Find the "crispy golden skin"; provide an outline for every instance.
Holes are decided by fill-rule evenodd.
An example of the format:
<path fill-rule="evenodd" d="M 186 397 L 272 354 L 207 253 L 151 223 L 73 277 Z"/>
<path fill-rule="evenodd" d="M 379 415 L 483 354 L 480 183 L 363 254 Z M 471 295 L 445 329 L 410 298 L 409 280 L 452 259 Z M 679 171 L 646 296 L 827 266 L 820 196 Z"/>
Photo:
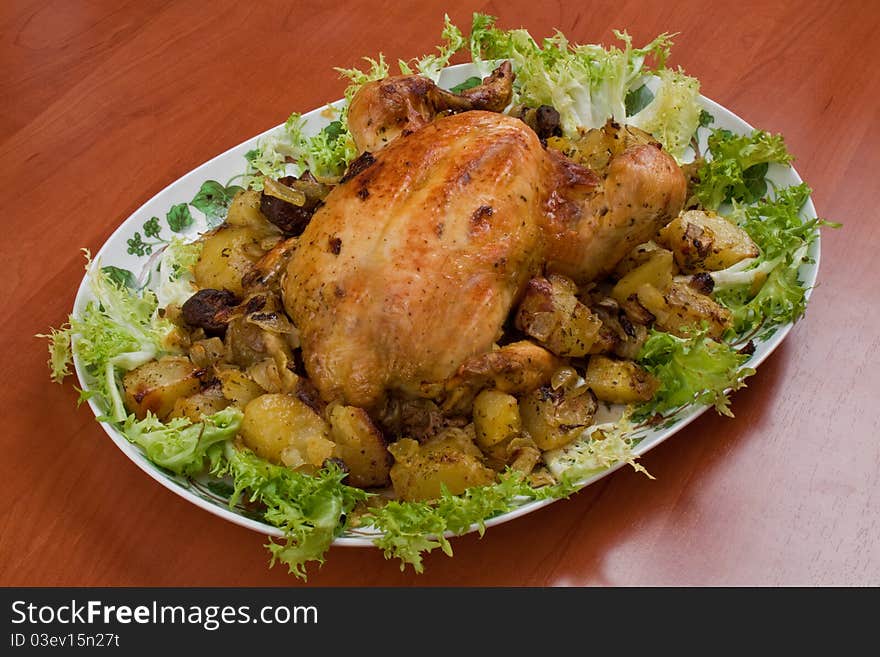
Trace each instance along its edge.
<path fill-rule="evenodd" d="M 348 112 L 348 124 L 359 153 L 368 152 L 376 153 L 401 134 L 408 134 L 430 123 L 442 112 L 461 112 L 471 110 L 482 110 L 501 112 L 511 100 L 513 76 L 509 62 L 503 62 L 491 75 L 484 78 L 481 84 L 458 94 L 440 88 L 429 79 L 415 75 L 393 76 L 364 84 L 353 98 Z"/>
<path fill-rule="evenodd" d="M 489 351 L 521 288 L 540 266 L 546 156 L 536 136 L 518 120 L 487 112 L 473 111 L 440 119 L 408 136 L 397 139 L 377 154 L 376 161 L 363 172 L 334 189 L 312 219 L 290 261 L 284 286 L 285 307 L 300 331 L 306 370 L 326 400 L 341 399 L 355 406 L 373 407 L 388 388 L 419 396 L 422 383 L 440 382 L 453 375 L 466 358 Z"/>
<path fill-rule="evenodd" d="M 675 162 L 654 145 L 637 145 L 612 159 L 606 180 L 557 153 L 543 149 L 535 133 L 518 119 L 483 111 L 469 111 L 437 119 L 388 143 L 367 168 L 332 190 L 302 236 L 289 264 L 283 286 L 285 307 L 300 331 L 305 367 L 324 399 L 375 409 L 392 390 L 406 397 L 436 395 L 470 358 L 489 352 L 528 280 L 543 267 L 583 283 L 611 270 L 636 244 L 645 241 L 682 209 L 686 182 Z"/>

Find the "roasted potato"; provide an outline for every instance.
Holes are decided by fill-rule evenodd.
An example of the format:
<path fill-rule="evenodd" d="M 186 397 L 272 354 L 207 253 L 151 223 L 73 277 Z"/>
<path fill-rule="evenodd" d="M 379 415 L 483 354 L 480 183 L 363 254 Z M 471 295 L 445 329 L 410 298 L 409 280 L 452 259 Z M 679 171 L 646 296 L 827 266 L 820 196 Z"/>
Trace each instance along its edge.
<path fill-rule="evenodd" d="M 221 386 L 223 396 L 236 406 L 243 409 L 249 402 L 267 392 L 241 370 L 235 367 L 228 366 L 216 369 L 216 374 Z"/>
<path fill-rule="evenodd" d="M 458 373 L 446 383 L 446 399 L 443 405 L 443 411 L 450 412 L 469 410 L 477 392 L 484 388 L 494 388 L 510 394 L 518 394 L 526 392 L 548 382 L 553 373 L 561 366 L 562 361 L 547 350 L 531 342 L 525 340 L 509 344 L 495 350 L 471 358 L 460 367 Z"/>
<path fill-rule="evenodd" d="M 583 385 L 568 388 L 562 387 L 554 389 L 550 386 L 543 386 L 522 397 L 520 401 L 520 411 L 523 428 L 541 450 L 555 449 L 569 443 L 580 435 L 583 429 L 591 423 L 597 408 L 596 398 L 588 387 Z"/>
<path fill-rule="evenodd" d="M 122 378 L 125 407 L 140 419 L 145 417 L 148 411 L 154 413 L 160 420 L 165 420 L 172 411 L 177 400 L 197 393 L 202 388 L 199 377 L 202 373 L 187 357 L 168 356 L 144 364 L 126 373 Z"/>
<path fill-rule="evenodd" d="M 473 418 L 477 445 L 484 450 L 492 447 L 521 433 L 522 427 L 518 403 L 516 398 L 511 395 L 495 390 L 484 390 L 478 394 L 474 401 L 473 410 Z"/>
<path fill-rule="evenodd" d="M 329 427 L 322 417 L 295 396 L 283 394 L 265 394 L 252 400 L 245 406 L 240 435 L 244 443 L 258 455 L 272 462 L 282 464 L 296 469 L 305 466 L 318 467 L 334 455 L 335 444 L 330 440 Z"/>
<path fill-rule="evenodd" d="M 280 235 L 280 230 L 270 222 L 260 211 L 261 197 L 261 192 L 252 190 L 245 190 L 236 194 L 230 204 L 225 223 L 231 226 L 245 227 L 254 229 L 260 237 L 272 235 Z"/>
<path fill-rule="evenodd" d="M 209 369 L 220 363 L 224 356 L 225 352 L 225 348 L 221 339 L 216 337 L 195 341 L 190 346 L 188 354 L 190 359 L 195 366 L 204 369 Z"/>
<path fill-rule="evenodd" d="M 674 282 L 664 294 L 651 285 L 640 286 L 637 294 L 638 302 L 655 317 L 655 325 L 659 328 L 682 338 L 695 328 L 699 328 L 705 323 L 708 327 L 708 335 L 719 340 L 731 325 L 731 316 L 730 311 L 721 306 L 708 296 L 698 293 L 685 283 Z"/>
<path fill-rule="evenodd" d="M 388 484 L 392 457 L 388 451 L 385 439 L 364 410 L 356 407 L 337 405 L 329 409 L 330 434 L 335 446 L 334 455 L 344 462 L 349 472 L 347 483 L 361 488 L 384 486 Z"/>
<path fill-rule="evenodd" d="M 692 210 L 683 213 L 662 229 L 657 236 L 657 240 L 672 251 L 679 268 L 685 273 L 720 270 L 729 267 L 746 258 L 755 257 L 759 254 L 757 247 L 746 232 L 723 217 L 716 214 L 697 210 Z"/>
<path fill-rule="evenodd" d="M 200 256 L 193 269 L 195 283 L 200 288 L 209 288 L 217 290 L 226 290 L 240 298 L 243 294 L 242 278 L 251 272 L 257 263 L 268 250 L 264 241 L 266 235 L 249 226 L 225 224 L 203 238 L 203 246 Z"/>
<path fill-rule="evenodd" d="M 605 174 L 612 158 L 622 153 L 630 146 L 657 142 L 650 134 L 633 126 L 619 124 L 609 119 L 603 127 L 589 130 L 580 129 L 575 137 L 552 137 L 547 140 L 548 147 L 561 151 L 576 162 L 591 169 L 601 176 Z"/>
<path fill-rule="evenodd" d="M 656 392 L 659 383 L 652 375 L 639 365 L 631 361 L 624 361 L 612 359 L 605 356 L 596 355 L 591 357 L 584 377 L 586 385 L 590 388 L 598 399 L 605 402 L 621 404 L 627 404 L 650 400 Z"/>
<path fill-rule="evenodd" d="M 614 270 L 614 275 L 618 280 L 634 269 L 640 266 L 649 260 L 652 254 L 657 251 L 663 248 L 653 241 L 649 241 L 635 247 L 626 257 L 617 264 Z"/>
<path fill-rule="evenodd" d="M 408 438 L 397 441 L 388 448 L 396 460 L 390 472 L 394 490 L 398 497 L 404 500 L 431 500 L 440 498 L 442 484 L 453 494 L 460 494 L 470 487 L 490 484 L 495 481 L 496 473 L 484 465 L 482 454 L 466 431 L 459 429 L 449 429 L 421 445 L 416 441 Z"/>
<path fill-rule="evenodd" d="M 642 264 L 628 272 L 624 277 L 620 279 L 611 291 L 611 297 L 621 304 L 625 303 L 631 296 L 636 294 L 641 285 L 649 284 L 661 291 L 665 291 L 672 283 L 674 266 L 673 261 L 673 255 L 670 251 L 663 249 L 657 249 L 652 251 Z"/>
<path fill-rule="evenodd" d="M 182 417 L 188 417 L 193 423 L 201 421 L 203 415 L 210 415 L 222 410 L 230 405 L 230 401 L 224 397 L 220 384 L 215 384 L 204 389 L 191 396 L 177 398 L 169 418 Z"/>
<path fill-rule="evenodd" d="M 529 281 L 522 301 L 518 309 L 515 320 L 516 327 L 524 332 L 556 355 L 566 357 L 580 357 L 586 355 L 596 340 L 602 325 L 600 320 L 582 303 L 575 297 L 578 291 L 574 282 L 563 276 L 551 275 L 547 277 L 537 277 Z"/>

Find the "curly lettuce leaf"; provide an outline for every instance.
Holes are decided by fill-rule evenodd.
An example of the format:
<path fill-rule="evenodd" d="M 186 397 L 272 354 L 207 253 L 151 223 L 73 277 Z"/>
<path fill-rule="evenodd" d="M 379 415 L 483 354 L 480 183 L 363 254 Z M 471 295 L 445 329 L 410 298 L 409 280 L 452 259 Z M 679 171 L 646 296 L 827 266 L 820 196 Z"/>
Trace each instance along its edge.
<path fill-rule="evenodd" d="M 177 474 L 193 475 L 205 469 L 205 460 L 211 447 L 235 437 L 243 418 L 241 410 L 231 406 L 223 410 L 203 418 L 201 422 L 194 423 L 186 417 L 174 418 L 163 424 L 153 413 L 148 413 L 146 418 L 139 420 L 133 415 L 127 417 L 120 430 L 129 441 L 141 447 L 151 461 Z"/>
<path fill-rule="evenodd" d="M 628 119 L 629 123 L 649 133 L 663 145 L 664 149 L 668 152 L 680 163 L 700 123 L 702 107 L 699 101 L 700 85 L 698 79 L 685 75 L 681 70 L 663 69 L 657 73 L 659 84 L 653 99 L 640 111 Z"/>
<path fill-rule="evenodd" d="M 543 457 L 551 473 L 557 478 L 568 477 L 574 480 L 581 480 L 590 477 L 619 463 L 627 463 L 635 470 L 653 479 L 646 469 L 639 463 L 633 449 L 638 441 L 633 438 L 633 427 L 627 416 L 616 422 L 599 424 L 586 429 L 581 437 L 566 446 L 545 452 Z"/>
<path fill-rule="evenodd" d="M 753 205 L 735 204 L 729 218 L 746 231 L 760 250 L 759 257 L 712 274 L 715 284 L 714 299 L 732 311 L 733 331 L 740 333 L 754 330 L 764 322 L 770 326 L 796 321 L 805 313 L 807 289 L 798 276 L 799 267 L 806 261 L 808 248 L 818 237 L 820 226 L 836 227 L 840 225 L 818 219 L 803 221 L 801 211 L 812 191 L 805 183 L 779 190 L 774 199 L 764 199 Z"/>
<path fill-rule="evenodd" d="M 380 507 L 369 509 L 362 519 L 364 524 L 369 524 L 383 535 L 374 539 L 374 544 L 383 550 L 386 558 L 398 558 L 401 563 L 401 571 L 410 564 L 418 574 L 424 571 L 423 555 L 439 548 L 448 556 L 452 556 L 452 547 L 444 533 L 464 534 L 475 524 L 481 537 L 486 530 L 485 522 L 489 519 L 517 508 L 524 501 L 566 497 L 576 490 L 576 486 L 567 478 L 555 485 L 535 488 L 530 485 L 522 473 L 509 470 L 501 475 L 496 484 L 469 488 L 460 495 L 453 495 L 443 486 L 440 499 L 434 502 L 391 501 Z"/>
<path fill-rule="evenodd" d="M 754 369 L 742 367 L 749 356 L 738 352 L 728 344 L 715 341 L 708 337 L 705 331 L 700 331 L 685 339 L 652 329 L 650 334 L 638 357 L 638 362 L 660 381 L 660 385 L 652 400 L 639 406 L 633 414 L 633 419 L 644 419 L 691 403 L 712 404 L 719 413 L 731 416 L 729 393 L 745 386 L 744 379 L 754 373 Z"/>
<path fill-rule="evenodd" d="M 538 44 L 526 29 L 501 30 L 494 27 L 494 18 L 476 13 L 469 40 L 474 62 L 504 59 L 510 60 L 516 74 L 514 102 L 532 106 L 551 105 L 560 113 L 562 129 L 568 135 L 576 134 L 578 127 L 599 128 L 610 118 L 621 123 L 626 120 L 626 99 L 628 92 L 640 86 L 648 74 L 663 68 L 672 43 L 670 34 L 662 34 L 642 48 L 633 48 L 631 37 L 625 32 L 615 31 L 615 35 L 622 43 L 622 47 L 604 48 L 598 45 L 573 45 L 559 32 Z M 657 69 L 650 69 L 644 64 L 651 55 L 657 61 Z"/>
<path fill-rule="evenodd" d="M 172 304 L 181 305 L 187 301 L 196 290 L 193 273 L 193 267 L 197 262 L 201 253 L 203 245 L 202 241 L 186 242 L 178 237 L 174 237 L 164 250 L 158 268 L 158 281 L 155 291 L 159 307 L 164 308 Z"/>
<path fill-rule="evenodd" d="M 285 535 L 283 542 L 277 543 L 271 540 L 267 546 L 272 554 L 271 566 L 278 560 L 287 565 L 291 573 L 302 579 L 306 579 L 306 564 L 311 561 L 324 562 L 324 555 L 335 537 L 341 534 L 347 525 L 347 517 L 357 504 L 367 499 L 368 492 L 341 483 L 346 473 L 332 462 L 313 475 L 299 473 L 285 467 L 272 464 L 259 457 L 249 450 L 227 443 L 224 449 L 223 458 L 213 470 L 215 475 L 232 477 L 234 490 L 229 502 L 231 507 L 244 495 L 250 502 L 259 502 L 265 506 L 264 518 L 271 524 L 282 529 Z"/>
<path fill-rule="evenodd" d="M 699 183 L 695 186 L 694 194 L 702 206 L 715 211 L 726 201 L 734 201 L 742 203 L 754 203 L 764 196 L 767 189 L 765 177 L 770 163 L 790 164 L 793 158 L 786 148 L 783 136 L 756 129 L 749 135 L 738 135 L 726 129 L 714 129 L 708 139 L 708 147 L 712 158 L 704 160 L 698 171 Z"/>
<path fill-rule="evenodd" d="M 336 180 L 342 176 L 348 164 L 356 154 L 354 143 L 343 118 L 332 122 L 313 135 L 308 134 L 305 122 L 299 113 L 294 112 L 289 117 L 279 134 L 261 140 L 257 148 L 247 154 L 248 170 L 245 176 L 245 184 L 252 189 L 261 190 L 263 177 L 278 178 L 291 173 L 299 175 L 308 170 L 319 179 Z M 288 163 L 292 164 L 292 170 L 288 171 Z"/>
<path fill-rule="evenodd" d="M 91 394 L 97 396 L 107 415 L 103 418 L 116 422 L 123 422 L 127 416 L 119 389 L 118 372 L 132 369 L 155 358 L 167 350 L 166 339 L 175 327 L 157 314 L 158 302 L 155 294 L 148 290 L 138 292 L 118 282 L 97 263 L 93 263 L 86 251 L 86 268 L 88 285 L 94 299 L 88 302 L 81 313 L 70 315 L 67 324 L 60 329 L 53 329 L 48 336 L 50 357 L 49 364 L 53 380 L 60 382 L 70 372 L 69 367 L 74 353 L 78 356 L 91 379 Z"/>
<path fill-rule="evenodd" d="M 465 40 L 460 29 L 453 24 L 447 14 L 444 18 L 444 27 L 441 33 L 442 45 L 437 46 L 438 55 L 430 54 L 421 58 L 415 59 L 408 63 L 402 60 L 398 61 L 401 74 L 408 75 L 416 71 L 421 75 L 428 78 L 437 83 L 443 69 L 448 65 L 452 56 L 464 46 Z"/>

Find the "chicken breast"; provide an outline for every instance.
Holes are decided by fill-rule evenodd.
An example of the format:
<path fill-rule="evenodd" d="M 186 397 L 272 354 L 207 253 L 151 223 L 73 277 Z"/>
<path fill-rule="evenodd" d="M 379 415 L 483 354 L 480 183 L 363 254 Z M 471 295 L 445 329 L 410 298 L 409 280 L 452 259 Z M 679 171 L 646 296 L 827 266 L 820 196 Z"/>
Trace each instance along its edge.
<path fill-rule="evenodd" d="M 450 378 L 468 358 L 489 351 L 521 289 L 542 264 L 544 215 L 547 198 L 548 158 L 536 135 L 520 120 L 488 112 L 472 111 L 440 119 L 386 145 L 368 168 L 334 189 L 308 225 L 288 266 L 284 289 L 285 308 L 301 332 L 304 362 L 311 379 L 326 400 L 343 399 L 349 404 L 369 408 L 379 405 L 388 389 L 410 396 L 425 396 L 430 385 Z"/>
<path fill-rule="evenodd" d="M 535 133 L 522 121 L 501 114 L 475 110 L 436 118 L 391 140 L 329 194 L 303 233 L 287 267 L 283 288 L 285 308 L 300 331 L 305 368 L 324 399 L 371 409 L 379 407 L 390 391 L 405 397 L 440 398 L 448 393 L 448 383 L 463 379 L 467 363 L 491 350 L 528 280 L 539 271 L 564 274 L 583 284 L 611 270 L 634 245 L 645 241 L 680 211 L 686 194 L 686 179 L 672 158 L 654 144 L 637 144 L 614 156 L 604 179 L 555 151 L 544 149 Z M 372 123 L 355 122 L 350 125 L 357 144 L 376 138 L 375 126 L 388 124 L 375 115 Z M 395 84 L 401 94 L 407 85 Z"/>

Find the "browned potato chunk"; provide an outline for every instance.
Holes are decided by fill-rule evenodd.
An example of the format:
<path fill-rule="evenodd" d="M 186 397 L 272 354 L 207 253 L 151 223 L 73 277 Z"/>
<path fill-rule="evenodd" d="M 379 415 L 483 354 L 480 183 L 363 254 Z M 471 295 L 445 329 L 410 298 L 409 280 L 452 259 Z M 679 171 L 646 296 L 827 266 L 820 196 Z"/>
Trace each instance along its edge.
<path fill-rule="evenodd" d="M 612 290 L 610 295 L 619 303 L 623 303 L 632 295 L 636 294 L 640 287 L 646 284 L 651 285 L 661 291 L 666 290 L 672 284 L 673 274 L 673 253 L 664 249 L 658 249 L 652 252 L 644 263 L 632 270 L 619 280 Z"/>
<path fill-rule="evenodd" d="M 332 438 L 336 445 L 334 454 L 344 462 L 349 471 L 347 484 L 363 488 L 383 486 L 389 484 L 389 476 L 392 459 L 387 449 L 387 444 L 382 434 L 374 425 L 365 410 L 356 407 L 339 405 L 331 408 L 329 414 Z"/>
<path fill-rule="evenodd" d="M 578 357 L 586 355 L 596 340 L 602 325 L 600 320 L 583 304 L 576 298 L 577 288 L 573 281 L 563 276 L 551 275 L 547 278 L 539 277 L 530 280 L 515 319 L 516 327 L 535 339 L 556 355 L 567 357 Z"/>
<path fill-rule="evenodd" d="M 189 348 L 189 357 L 195 366 L 204 369 L 209 369 L 219 363 L 224 358 L 225 348 L 221 339 L 217 337 L 213 337 L 207 339 L 199 340 L 191 344 Z"/>
<path fill-rule="evenodd" d="M 187 417 L 194 423 L 201 421 L 203 415 L 207 416 L 220 411 L 229 406 L 230 401 L 224 397 L 221 387 L 217 385 L 213 385 L 191 396 L 178 398 L 175 403 L 170 416 L 171 418 L 180 417 Z"/>
<path fill-rule="evenodd" d="M 746 232 L 723 217 L 716 214 L 697 210 L 692 210 L 683 213 L 660 231 L 657 239 L 674 253 L 676 262 L 683 273 L 694 273 L 700 271 L 713 271 L 727 268 L 746 258 L 755 257 L 759 254 L 758 249 Z"/>
<path fill-rule="evenodd" d="M 635 247 L 615 268 L 614 272 L 615 276 L 619 279 L 649 260 L 653 253 L 663 248 L 653 241 L 649 241 Z"/>
<path fill-rule="evenodd" d="M 225 367 L 217 370 L 216 375 L 220 382 L 223 396 L 236 406 L 243 409 L 249 402 L 267 392 L 243 372 L 237 368 L 231 367 Z"/>
<path fill-rule="evenodd" d="M 650 400 L 656 392 L 659 382 L 646 370 L 634 362 L 617 360 L 598 355 L 591 357 L 584 377 L 586 384 L 593 392 L 599 400 L 610 403 L 627 404 Z"/>
<path fill-rule="evenodd" d="M 261 192 L 252 190 L 245 190 L 236 194 L 230 204 L 225 223 L 232 226 L 248 227 L 256 230 L 260 236 L 275 235 L 280 235 L 280 231 L 264 216 L 260 210 Z"/>
<path fill-rule="evenodd" d="M 560 150 L 576 162 L 591 169 L 601 176 L 605 175 L 611 160 L 632 145 L 658 143 L 651 135 L 634 126 L 624 125 L 608 120 L 603 127 L 588 130 L 580 129 L 574 137 L 552 137 L 547 141 L 548 147 Z"/>
<path fill-rule="evenodd" d="M 528 341 L 518 341 L 487 353 L 476 356 L 466 361 L 459 369 L 458 373 L 445 384 L 447 396 L 442 408 L 449 413 L 465 413 L 471 409 L 474 397 L 478 391 L 484 388 L 494 388 L 510 394 L 518 394 L 526 392 L 548 382 L 553 374 L 562 364 L 561 360 L 542 347 Z"/>
<path fill-rule="evenodd" d="M 493 469 L 500 472 L 509 467 L 514 470 L 527 474 L 532 472 L 541 459 L 541 451 L 531 437 L 525 434 L 521 434 L 510 438 L 483 451 L 487 458 L 487 465 Z"/>
<path fill-rule="evenodd" d="M 395 493 L 403 500 L 431 500 L 440 498 L 442 484 L 453 494 L 460 494 L 470 487 L 490 484 L 495 481 L 495 472 L 484 466 L 482 454 L 467 433 L 461 430 L 448 430 L 422 445 L 411 439 L 401 439 L 388 448 L 396 460 L 390 473 Z"/>
<path fill-rule="evenodd" d="M 241 297 L 243 293 L 242 278 L 252 270 L 256 262 L 267 252 L 262 242 L 264 236 L 251 227 L 225 224 L 205 237 L 201 254 L 193 269 L 195 281 L 198 287 L 229 291 L 237 297 Z"/>
<path fill-rule="evenodd" d="M 578 437 L 584 428 L 591 423 L 597 408 L 596 398 L 586 386 L 554 389 L 549 386 L 544 386 L 523 397 L 520 402 L 520 410 L 523 427 L 541 450 L 555 449 L 569 443 Z"/>
<path fill-rule="evenodd" d="M 473 416 L 477 444 L 483 449 L 487 449 L 508 439 L 520 433 L 522 428 L 518 403 L 515 397 L 497 390 L 484 390 L 474 399 Z"/>
<path fill-rule="evenodd" d="M 283 394 L 265 394 L 250 401 L 245 408 L 240 433 L 243 442 L 258 455 L 272 462 L 295 468 L 306 466 L 321 466 L 325 460 L 333 456 L 335 445 L 329 438 L 329 427 L 320 415 L 294 396 Z"/>
<path fill-rule="evenodd" d="M 158 360 L 152 361 L 126 373 L 123 377 L 124 400 L 126 408 L 135 414 L 139 419 L 143 419 L 149 410 L 161 420 L 166 419 L 172 411 L 177 400 L 197 393 L 202 386 L 198 376 L 202 373 L 185 357 L 164 357 Z"/>
<path fill-rule="evenodd" d="M 638 292 L 638 302 L 655 317 L 655 324 L 658 328 L 684 338 L 690 330 L 701 327 L 704 323 L 708 326 L 708 335 L 719 340 L 731 325 L 731 313 L 707 296 L 694 291 L 688 284 L 675 282 L 665 294 L 650 285 L 643 285 Z"/>

